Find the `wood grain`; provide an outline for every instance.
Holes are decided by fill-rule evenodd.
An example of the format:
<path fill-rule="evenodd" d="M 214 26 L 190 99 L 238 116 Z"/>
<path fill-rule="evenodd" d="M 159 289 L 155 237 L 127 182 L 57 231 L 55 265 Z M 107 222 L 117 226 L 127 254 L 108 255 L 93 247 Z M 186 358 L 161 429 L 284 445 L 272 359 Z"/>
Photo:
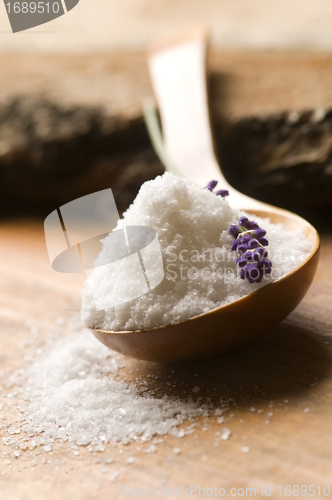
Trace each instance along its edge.
<path fill-rule="evenodd" d="M 68 54 L 58 54 L 54 53 L 38 54 L 34 52 L 20 53 L 0 53 L 0 66 L 4 69 L 0 83 L 0 102 L 5 102 L 16 96 L 46 97 L 53 101 L 63 103 L 69 106 L 100 106 L 112 115 L 130 118 L 141 115 L 143 100 L 153 95 L 147 65 L 147 52 L 114 51 L 106 53 Z M 252 116 L 264 116 L 285 111 L 292 112 L 323 107 L 328 110 L 332 105 L 331 77 L 332 73 L 330 53 L 299 51 L 243 51 L 230 50 L 212 52 L 209 58 L 209 70 L 212 74 L 211 79 L 211 97 L 215 114 L 236 119 Z"/>
<path fill-rule="evenodd" d="M 151 382 L 157 393 L 182 396 L 185 391 L 198 384 L 201 396 L 217 401 L 221 398 L 230 400 L 223 425 L 218 424 L 215 417 L 203 418 L 193 435 L 182 438 L 166 437 L 155 454 L 143 454 L 133 445 L 116 449 L 111 446 L 98 455 L 102 461 L 97 464 L 85 449 L 75 458 L 66 445 L 58 445 L 46 458 L 51 462 L 43 464 L 37 456 L 37 465 L 31 466 L 30 450 L 24 451 L 19 459 L 13 459 L 13 449 L 0 443 L 0 498 L 7 500 L 58 499 L 67 500 L 124 499 L 123 486 L 151 488 L 159 484 L 171 488 L 194 485 L 204 488 L 225 488 L 227 495 L 231 488 L 256 488 L 257 496 L 261 496 L 261 488 L 271 486 L 272 498 L 279 498 L 278 485 L 332 485 L 331 474 L 332 426 L 330 415 L 332 399 L 332 306 L 332 234 L 324 234 L 322 238 L 320 263 L 314 283 L 301 305 L 284 321 L 253 344 L 211 361 L 171 365 L 132 360 L 133 377 L 145 377 L 149 374 L 157 374 L 160 378 Z M 42 344 L 44 335 L 53 328 L 59 316 L 69 316 L 79 322 L 79 304 L 80 278 L 54 273 L 49 265 L 44 241 L 42 221 L 7 221 L 0 225 L 0 371 L 11 371 L 25 364 L 19 345 L 26 340 L 34 338 Z M 232 433 L 228 441 L 218 440 L 215 433 L 228 426 Z M 137 461 L 129 466 L 124 458 L 133 454 Z M 102 462 L 107 455 L 116 460 L 106 467 Z M 178 456 L 173 453 L 174 446 L 182 449 Z M 248 454 L 241 451 L 242 446 L 250 446 Z M 118 477 L 112 482 L 112 473 L 119 471 Z M 31 325 L 39 328 L 38 335 Z M 5 436 L 4 429 L 0 429 L 0 435 Z M 2 389 L 0 403 L 4 402 Z M 199 498 L 196 492 L 191 498 Z"/>

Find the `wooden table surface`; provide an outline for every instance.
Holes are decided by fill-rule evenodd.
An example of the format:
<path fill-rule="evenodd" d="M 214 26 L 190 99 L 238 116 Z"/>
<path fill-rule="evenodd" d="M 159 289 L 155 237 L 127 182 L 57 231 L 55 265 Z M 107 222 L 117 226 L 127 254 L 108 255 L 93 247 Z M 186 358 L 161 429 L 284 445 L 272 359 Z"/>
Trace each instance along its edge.
<path fill-rule="evenodd" d="M 315 281 L 302 303 L 284 322 L 251 345 L 216 359 L 198 363 L 171 366 L 132 360 L 132 366 L 136 368 L 135 376 L 146 376 L 151 373 L 161 375 L 158 392 L 181 396 L 183 387 L 200 385 L 200 395 L 230 400 L 224 425 L 218 424 L 215 416 L 199 420 L 200 425 L 194 433 L 181 439 L 166 436 L 153 454 L 138 453 L 135 445 L 115 448 L 110 445 L 94 459 L 87 451 L 76 458 L 65 444 L 46 455 L 49 462 L 33 464 L 29 449 L 18 459 L 13 458 L 13 449 L 0 442 L 0 499 L 13 500 L 92 499 L 109 500 L 125 498 L 123 486 L 145 488 L 160 485 L 170 488 L 187 488 L 194 484 L 203 488 L 225 488 L 225 496 L 235 496 L 233 488 L 240 488 L 238 496 L 250 496 L 249 488 L 256 488 L 256 496 L 262 496 L 262 488 L 271 488 L 271 498 L 291 498 L 284 489 L 286 485 L 314 485 L 315 497 L 324 497 L 324 485 L 330 485 L 332 499 L 332 423 L 331 414 L 332 392 L 332 234 L 322 234 L 321 257 Z M 42 344 L 44 335 L 52 328 L 59 316 L 71 316 L 79 321 L 79 293 L 82 278 L 57 274 L 50 269 L 43 234 L 43 221 L 5 221 L 0 223 L 0 371 L 10 372 L 27 363 L 19 347 L 22 342 L 34 336 Z M 231 436 L 227 441 L 216 440 L 216 434 L 224 427 L 230 428 Z M 14 419 L 16 412 L 10 410 L 10 399 L 4 397 L 6 390 L 1 388 L 0 403 L 9 404 L 9 412 Z M 125 458 L 134 453 L 136 460 L 134 464 L 127 464 Z M 108 465 L 103 464 L 105 456 L 113 456 L 114 462 Z M 192 491 L 191 498 L 203 498 L 203 489 L 200 496 Z M 4 437 L 6 433 L 0 421 L 0 434 Z M 174 454 L 173 447 L 181 448 L 181 454 Z M 240 451 L 245 446 L 249 446 L 249 452 Z"/>

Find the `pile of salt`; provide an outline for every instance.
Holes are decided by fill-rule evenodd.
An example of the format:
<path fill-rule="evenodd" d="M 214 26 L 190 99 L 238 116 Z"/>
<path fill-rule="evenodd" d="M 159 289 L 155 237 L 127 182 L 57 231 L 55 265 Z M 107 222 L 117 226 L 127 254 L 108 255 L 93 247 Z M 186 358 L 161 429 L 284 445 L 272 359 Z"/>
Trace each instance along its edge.
<path fill-rule="evenodd" d="M 118 298 L 119 290 L 117 283 L 135 279 L 134 275 L 129 275 L 125 259 L 118 262 L 116 275 L 105 265 L 112 242 L 108 236 L 103 240 L 103 248 L 96 262 L 100 267 L 96 267 L 87 281 L 82 303 L 82 319 L 85 326 L 110 330 L 133 330 L 158 326 L 178 322 L 227 304 L 242 297 L 284 275 L 306 258 L 309 252 L 310 244 L 303 234 L 288 231 L 279 224 L 273 224 L 267 219 L 255 218 L 266 229 L 269 242 L 269 256 L 273 263 L 272 275 L 266 275 L 261 283 L 250 284 L 240 279 L 235 261 L 236 255 L 230 250 L 232 238 L 228 232 L 229 226 L 236 223 L 242 213 L 231 208 L 227 200 L 170 173 L 165 174 L 143 184 L 134 202 L 125 213 L 121 223 L 126 226 L 149 226 L 156 230 L 161 248 L 165 274 L 163 281 L 155 288 L 138 298 L 129 301 L 122 297 L 123 303 L 114 307 L 112 303 Z M 109 308 L 97 311 L 89 291 L 89 285 L 101 295 L 109 297 Z"/>

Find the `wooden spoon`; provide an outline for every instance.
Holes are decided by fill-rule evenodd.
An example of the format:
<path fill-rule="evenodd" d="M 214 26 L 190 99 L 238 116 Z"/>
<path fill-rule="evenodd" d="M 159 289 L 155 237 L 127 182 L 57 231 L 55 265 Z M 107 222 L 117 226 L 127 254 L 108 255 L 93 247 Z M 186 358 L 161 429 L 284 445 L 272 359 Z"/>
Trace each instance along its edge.
<path fill-rule="evenodd" d="M 149 59 L 151 75 L 162 121 L 166 150 L 169 157 L 162 160 L 172 169 L 175 164 L 179 173 L 203 187 L 211 179 L 218 180 L 220 188 L 226 189 L 230 192 L 229 201 L 233 208 L 238 208 L 261 217 L 269 217 L 273 223 L 281 223 L 288 231 L 300 230 L 311 243 L 310 254 L 306 260 L 286 275 L 270 284 L 246 296 L 227 305 L 199 315 L 182 322 L 146 330 L 130 331 L 115 331 L 93 330 L 93 334 L 104 344 L 112 349 L 135 358 L 156 361 L 174 361 L 208 357 L 221 354 L 250 342 L 283 320 L 302 300 L 312 281 L 318 264 L 319 246 L 319 238 L 317 232 L 307 221 L 288 211 L 274 207 L 243 195 L 230 186 L 222 175 L 215 156 L 211 131 L 208 109 L 205 66 L 207 45 L 205 31 L 195 30 L 163 44 L 154 49 Z"/>

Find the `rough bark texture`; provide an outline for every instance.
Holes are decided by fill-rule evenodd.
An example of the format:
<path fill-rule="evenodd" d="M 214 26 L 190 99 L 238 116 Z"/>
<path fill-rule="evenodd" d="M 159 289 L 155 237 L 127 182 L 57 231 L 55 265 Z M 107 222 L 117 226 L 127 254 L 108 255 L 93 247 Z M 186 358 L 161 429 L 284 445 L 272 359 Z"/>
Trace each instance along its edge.
<path fill-rule="evenodd" d="M 151 148 L 142 118 L 125 119 L 118 116 L 107 116 L 102 109 L 78 107 L 64 108 L 47 100 L 41 100 L 26 98 L 17 98 L 2 108 L 0 116 L 0 205 L 10 211 L 27 210 L 46 212 L 75 198 L 108 187 L 112 187 L 119 211 L 124 210 L 132 200 L 143 182 L 163 172 L 163 168 L 156 158 Z"/>
<path fill-rule="evenodd" d="M 296 112 L 280 114 L 264 118 L 244 118 L 234 122 L 226 122 L 217 125 L 217 131 L 219 155 L 229 182 L 240 190 L 253 197 L 280 206 L 301 208 L 307 206 L 331 204 L 332 200 L 331 192 L 332 184 L 332 111 L 318 110 L 301 113 Z"/>
<path fill-rule="evenodd" d="M 151 148 L 141 113 L 141 100 L 152 95 L 144 54 L 123 54 L 84 56 L 48 56 L 47 72 L 45 73 L 46 56 L 39 56 L 30 62 L 28 56 L 6 54 L 0 57 L 7 71 L 0 87 L 0 212 L 37 211 L 43 214 L 72 199 L 106 187 L 112 187 L 120 212 L 124 210 L 135 196 L 142 182 L 159 174 L 164 170 Z M 331 205 L 332 167 L 332 99 L 329 82 L 332 75 L 325 55 L 301 55 L 224 53 L 213 54 L 210 60 L 210 90 L 212 114 L 218 152 L 225 175 L 234 186 L 252 196 L 277 205 L 294 208 L 312 205 Z"/>

